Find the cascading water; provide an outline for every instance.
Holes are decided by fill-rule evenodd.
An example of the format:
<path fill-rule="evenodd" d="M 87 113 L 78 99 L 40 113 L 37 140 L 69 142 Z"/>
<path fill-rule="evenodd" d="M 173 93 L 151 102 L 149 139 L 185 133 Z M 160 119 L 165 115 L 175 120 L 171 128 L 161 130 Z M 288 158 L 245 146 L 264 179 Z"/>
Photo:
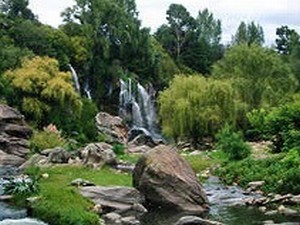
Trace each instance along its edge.
<path fill-rule="evenodd" d="M 132 129 L 138 129 L 142 130 L 146 134 L 150 134 L 154 138 L 161 139 L 161 136 L 157 133 L 156 115 L 154 103 L 150 95 L 142 85 L 138 83 L 135 92 L 130 78 L 127 82 L 120 80 L 120 85 L 119 108 L 119 112 L 120 116 L 126 120 L 130 125 Z"/>
<path fill-rule="evenodd" d="M 74 86 L 77 92 L 80 93 L 80 89 L 81 90 L 79 81 L 77 73 L 74 68 L 73 68 L 71 64 L 68 65 L 71 71 L 72 76 L 74 84 Z M 86 82 L 83 89 L 86 95 L 89 100 L 92 100 L 91 93 L 91 91 L 89 87 L 88 82 Z"/>
<path fill-rule="evenodd" d="M 80 86 L 78 78 L 78 76 L 75 70 L 70 63 L 69 65 L 68 65 L 71 71 L 71 72 L 73 79 L 75 88 L 78 93 L 80 93 Z"/>
<path fill-rule="evenodd" d="M 86 95 L 89 100 L 92 100 L 91 93 L 91 91 L 89 87 L 88 82 L 86 82 L 86 84 L 84 86 L 84 91 Z"/>

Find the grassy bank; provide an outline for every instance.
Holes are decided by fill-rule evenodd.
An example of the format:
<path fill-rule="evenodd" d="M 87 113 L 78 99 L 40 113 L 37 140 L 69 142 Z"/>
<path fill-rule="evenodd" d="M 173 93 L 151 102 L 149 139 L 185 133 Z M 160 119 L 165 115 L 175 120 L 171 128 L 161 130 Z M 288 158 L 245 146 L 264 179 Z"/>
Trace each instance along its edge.
<path fill-rule="evenodd" d="M 93 204 L 80 195 L 76 187 L 70 186 L 71 181 L 77 178 L 80 178 L 88 180 L 98 185 L 102 185 L 107 186 L 112 185 L 131 186 L 131 176 L 129 175 L 117 173 L 111 169 L 105 168 L 98 171 L 87 168 L 72 166 L 56 166 L 58 167 L 42 168 L 37 172 L 41 175 L 46 173 L 50 176 L 47 178 L 41 178 L 39 181 L 40 192 L 36 195 L 42 198 L 32 205 L 32 216 L 47 222 L 52 225 L 94 225 L 99 224 L 99 219 L 97 215 L 91 211 Z M 32 173 L 33 170 L 36 176 L 36 170 L 31 169 L 28 173 Z"/>

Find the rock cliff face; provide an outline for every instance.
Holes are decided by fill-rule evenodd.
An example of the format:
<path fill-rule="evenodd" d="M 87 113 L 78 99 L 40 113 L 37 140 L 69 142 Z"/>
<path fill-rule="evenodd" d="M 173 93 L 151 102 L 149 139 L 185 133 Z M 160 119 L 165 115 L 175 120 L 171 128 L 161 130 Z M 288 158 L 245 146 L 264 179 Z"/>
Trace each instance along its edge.
<path fill-rule="evenodd" d="M 142 157 L 138 162 L 133 173 L 133 184 L 145 197 L 147 203 L 155 207 L 157 206 L 161 206 L 165 208 L 176 209 L 179 211 L 183 211 L 192 212 L 198 214 L 205 214 L 209 210 L 207 197 L 198 179 L 192 169 L 186 161 L 173 150 L 168 147 L 163 145 L 159 145 L 142 156 Z"/>
<path fill-rule="evenodd" d="M 25 157 L 29 152 L 29 143 L 28 141 L 32 133 L 32 131 L 25 123 L 23 115 L 15 109 L 3 104 L 0 104 L 0 165 L 4 165 L 19 166 L 25 162 Z"/>

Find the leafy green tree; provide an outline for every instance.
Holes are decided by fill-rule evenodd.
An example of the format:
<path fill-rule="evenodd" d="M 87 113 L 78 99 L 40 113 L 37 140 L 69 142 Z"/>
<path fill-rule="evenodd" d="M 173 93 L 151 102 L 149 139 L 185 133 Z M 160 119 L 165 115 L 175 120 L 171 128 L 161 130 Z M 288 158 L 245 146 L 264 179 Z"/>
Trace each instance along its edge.
<path fill-rule="evenodd" d="M 206 137 L 213 137 L 217 130 L 221 128 L 225 122 L 232 123 L 235 117 L 235 98 L 233 89 L 229 81 L 216 80 L 209 78 L 205 78 L 199 75 L 189 76 L 187 77 L 182 75 L 180 76 L 176 76 L 170 84 L 169 88 L 160 93 L 159 100 L 160 109 L 159 113 L 161 118 L 163 131 L 165 135 L 175 138 L 175 140 L 187 140 L 196 143 Z"/>
<path fill-rule="evenodd" d="M 79 114 L 82 104 L 79 96 L 73 87 L 72 82 L 71 74 L 62 72 L 59 71 L 58 62 L 54 59 L 46 57 L 43 58 L 39 57 L 35 57 L 32 59 L 25 59 L 22 64 L 21 68 L 8 71 L 4 74 L 5 78 L 9 81 L 16 95 L 12 97 L 9 100 L 12 105 L 16 105 L 27 117 L 30 120 L 35 123 L 40 127 L 52 122 L 53 115 L 67 115 L 71 117 Z"/>
<path fill-rule="evenodd" d="M 199 11 L 196 20 L 196 29 L 198 36 L 198 40 L 203 40 L 207 43 L 211 45 L 219 45 L 220 43 L 222 31 L 221 26 L 221 22 L 219 19 L 215 19 L 212 13 L 211 13 L 207 8 L 202 11 Z"/>
<path fill-rule="evenodd" d="M 276 44 L 276 48 L 279 53 L 285 55 L 289 55 L 291 54 L 293 49 L 298 45 L 299 45 L 299 38 L 300 38 L 296 31 L 294 29 L 290 29 L 288 26 L 281 26 L 281 27 L 276 29 L 276 35 L 279 37 L 275 40 Z"/>
<path fill-rule="evenodd" d="M 276 49 L 282 56 L 284 60 L 288 62 L 296 75 L 298 79 L 299 82 L 300 80 L 300 37 L 298 33 L 293 29 L 291 29 L 287 26 L 283 26 L 279 28 L 277 28 L 276 33 L 278 37 L 276 40 Z"/>
<path fill-rule="evenodd" d="M 29 1 L 27 0 L 1 0 L 0 5 L 0 11 L 5 14 L 10 18 L 15 18 L 19 17 L 19 18 L 31 20 L 35 20 L 35 16 L 29 8 L 28 9 Z"/>
<path fill-rule="evenodd" d="M 182 55 L 182 62 L 187 66 L 201 73 L 206 74 L 210 74 L 211 70 L 212 64 L 218 60 L 223 56 L 223 47 L 220 43 L 222 30 L 221 29 L 221 21 L 214 18 L 213 14 L 206 9 L 202 10 L 204 11 L 199 11 L 198 15 L 195 21 L 195 30 L 189 39 L 185 47 L 185 50 Z"/>
<path fill-rule="evenodd" d="M 66 23 L 61 28 L 70 36 L 75 52 L 75 57 L 72 57 L 71 63 L 74 65 L 80 76 L 82 81 L 89 82 L 95 98 L 99 103 L 106 104 L 106 101 L 112 102 L 109 95 L 111 87 L 123 76 L 127 74 L 134 74 L 142 81 L 147 80 L 150 76 L 153 70 L 153 57 L 151 49 L 151 39 L 149 33 L 149 29 L 141 28 L 141 24 L 137 17 L 138 13 L 136 9 L 135 1 L 131 0 L 119 1 L 121 0 L 76 0 L 74 6 L 65 10 L 63 16 Z M 120 73 L 115 73 L 115 71 L 124 71 Z M 77 48 L 78 45 L 82 45 L 80 49 Z M 80 61 L 80 65 L 75 63 Z"/>
<path fill-rule="evenodd" d="M 233 38 L 233 44 L 245 44 L 252 45 L 250 44 L 262 45 L 264 42 L 264 35 L 263 28 L 258 24 L 256 25 L 253 21 L 249 24 L 246 25 L 246 23 L 242 21 L 239 26 L 236 33 Z"/>
<path fill-rule="evenodd" d="M 245 113 L 257 108 L 276 106 L 286 97 L 295 92 L 297 86 L 297 82 L 288 64 L 283 62 L 282 60 L 275 51 L 255 45 L 240 44 L 232 47 L 228 49 L 223 59 L 214 65 L 213 75 L 217 78 L 228 79 L 232 79 L 236 93 L 239 97 L 240 107 L 240 117 L 245 123 Z"/>
<path fill-rule="evenodd" d="M 183 5 L 179 4 L 171 4 L 166 12 L 167 16 L 168 25 L 162 25 L 157 31 L 155 35 L 157 40 L 158 40 L 174 59 L 178 62 L 180 61 L 184 46 L 189 39 L 190 34 L 193 32 L 195 22 L 194 19 Z"/>

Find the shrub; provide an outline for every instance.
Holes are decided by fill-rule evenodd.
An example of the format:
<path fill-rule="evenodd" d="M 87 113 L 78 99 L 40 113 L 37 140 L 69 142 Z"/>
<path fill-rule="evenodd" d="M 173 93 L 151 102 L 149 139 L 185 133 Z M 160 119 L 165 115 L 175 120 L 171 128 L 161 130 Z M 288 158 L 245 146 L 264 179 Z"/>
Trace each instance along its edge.
<path fill-rule="evenodd" d="M 241 133 L 235 132 L 234 133 L 232 129 L 229 125 L 225 125 L 221 130 L 216 136 L 217 140 L 217 149 L 222 150 L 228 154 L 228 155 L 229 160 L 240 160 L 245 158 L 249 156 L 251 152 L 250 146 L 245 143 L 242 137 Z"/>
<path fill-rule="evenodd" d="M 66 143 L 66 140 L 62 137 L 61 136 L 61 132 L 57 130 L 55 126 L 51 125 L 50 125 L 42 131 L 35 131 L 30 141 L 30 145 L 33 152 L 39 152 L 43 150 L 60 146 L 60 147 L 64 147 Z"/>
<path fill-rule="evenodd" d="M 277 154 L 269 158 L 261 159 L 256 160 L 250 157 L 243 160 L 237 161 L 232 161 L 224 163 L 222 167 L 219 168 L 215 171 L 217 175 L 221 177 L 225 183 L 230 184 L 237 183 L 243 187 L 246 187 L 249 182 L 254 181 L 261 180 L 265 181 L 262 191 L 266 192 L 270 192 L 284 194 L 288 193 L 299 194 L 300 192 L 300 170 L 299 166 L 300 162 L 299 154 L 297 149 L 295 149 L 286 154 L 285 153 Z"/>
<path fill-rule="evenodd" d="M 265 137 L 272 137 L 273 145 L 274 146 L 273 151 L 276 152 L 287 151 L 295 147 L 300 147 L 300 128 L 299 124 L 300 118 L 300 99 L 294 99 L 293 101 L 285 104 L 285 105 L 271 109 L 268 113 L 262 110 L 257 110 L 252 112 L 248 114 L 248 118 L 254 129 L 258 131 Z"/>
<path fill-rule="evenodd" d="M 5 194 L 14 195 L 27 195 L 35 193 L 39 190 L 38 189 L 37 179 L 33 178 L 25 177 L 17 178 L 13 177 L 9 179 L 7 183 L 4 183 L 4 192 Z"/>
<path fill-rule="evenodd" d="M 125 146 L 121 144 L 114 144 L 113 146 L 113 150 L 116 155 L 124 155 L 125 153 Z"/>

